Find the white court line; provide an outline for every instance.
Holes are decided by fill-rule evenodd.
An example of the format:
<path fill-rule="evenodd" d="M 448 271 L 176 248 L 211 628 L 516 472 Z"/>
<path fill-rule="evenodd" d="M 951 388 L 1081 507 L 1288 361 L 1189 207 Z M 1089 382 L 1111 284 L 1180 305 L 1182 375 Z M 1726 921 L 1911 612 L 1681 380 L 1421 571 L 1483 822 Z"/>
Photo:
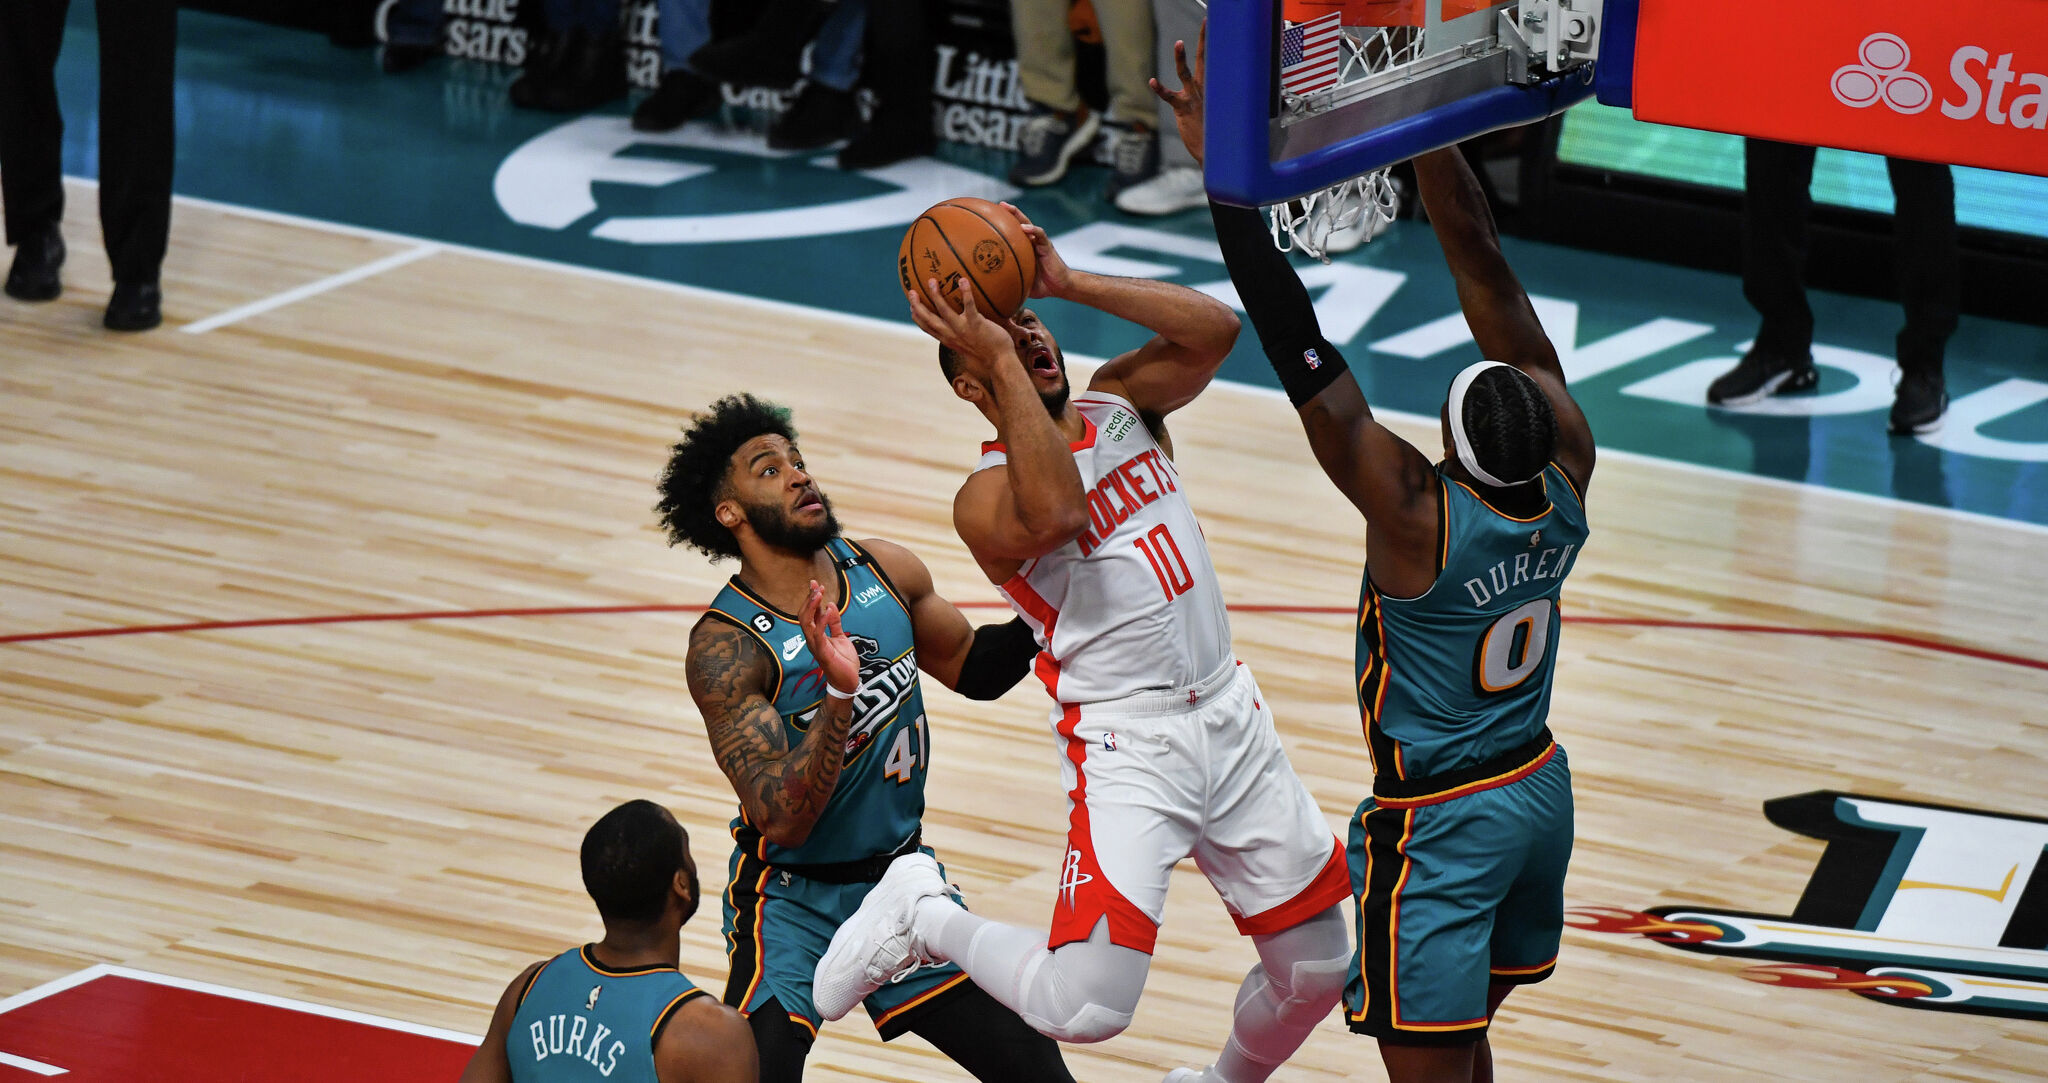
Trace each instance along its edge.
<path fill-rule="evenodd" d="M 44 1076 L 55 1076 L 67 1074 L 69 1070 L 0 1051 L 0 1066 L 6 1066 L 20 1069 Z"/>
<path fill-rule="evenodd" d="M 111 964 L 98 964 L 55 980 L 0 1001 L 0 1015 L 103 977 L 118 977 L 258 1004 L 473 1046 L 480 1043 L 482 1037 L 456 1031 L 283 997 L 252 992 L 198 980 L 179 978 Z"/>
<path fill-rule="evenodd" d="M 202 334 L 428 257 L 442 250 L 439 245 L 430 242 L 280 293 L 249 303 L 185 325 L 180 329 L 186 334 Z"/>
<path fill-rule="evenodd" d="M 572 274 L 591 279 L 658 290 L 681 296 L 724 302 L 775 314 L 802 315 L 896 334 L 922 343 L 930 341 L 914 324 L 846 313 L 472 246 L 435 241 L 404 234 L 176 194 L 173 201 L 241 217 L 333 233 L 409 244 L 438 246 L 441 250 L 508 264 Z M 1805 482 L 1704 465 L 1643 453 L 1603 447 L 1598 450 L 1600 458 L 1659 466 L 1692 473 L 1798 490 L 1807 495 L 1825 496 L 2048 536 L 2048 525 Z M 1286 401 L 1282 390 L 1218 379 L 1214 386 Z M 1433 427 L 1439 425 L 1439 418 L 1374 407 L 1375 416 Z M 1102 361 L 1069 353 L 1068 361 L 1097 366 Z M 97 189 L 97 181 L 67 176 L 69 182 Z"/>

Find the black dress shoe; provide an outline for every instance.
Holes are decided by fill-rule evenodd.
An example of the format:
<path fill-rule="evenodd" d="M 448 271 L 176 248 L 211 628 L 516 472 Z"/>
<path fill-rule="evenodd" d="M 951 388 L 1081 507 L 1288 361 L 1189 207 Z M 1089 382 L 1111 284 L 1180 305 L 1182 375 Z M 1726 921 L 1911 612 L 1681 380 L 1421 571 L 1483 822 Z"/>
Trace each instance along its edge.
<path fill-rule="evenodd" d="M 427 45 L 396 43 L 386 43 L 382 49 L 381 68 L 387 74 L 401 74 L 415 69 L 442 55 L 444 51 L 440 45 Z"/>
<path fill-rule="evenodd" d="M 809 150 L 845 140 L 851 136 L 861 121 L 854 94 L 809 82 L 787 112 L 772 125 L 767 134 L 767 147 L 776 150 Z"/>
<path fill-rule="evenodd" d="M 103 324 L 109 330 L 131 332 L 153 329 L 161 324 L 161 290 L 157 282 L 117 282 L 104 315 Z"/>
<path fill-rule="evenodd" d="M 18 300 L 36 302 L 54 300 L 62 293 L 59 272 L 66 255 L 66 249 L 58 226 L 54 224 L 21 239 L 5 284 L 5 293 Z"/>
<path fill-rule="evenodd" d="M 663 73 L 658 88 L 633 110 L 631 125 L 636 130 L 646 132 L 663 132 L 675 129 L 689 120 L 708 116 L 717 109 L 720 99 L 720 87 L 684 68 Z"/>
<path fill-rule="evenodd" d="M 864 131 L 845 146 L 838 155 L 839 167 L 846 170 L 874 169 L 917 157 L 928 156 L 936 150 L 936 139 L 928 117 L 893 120 L 877 116 Z"/>

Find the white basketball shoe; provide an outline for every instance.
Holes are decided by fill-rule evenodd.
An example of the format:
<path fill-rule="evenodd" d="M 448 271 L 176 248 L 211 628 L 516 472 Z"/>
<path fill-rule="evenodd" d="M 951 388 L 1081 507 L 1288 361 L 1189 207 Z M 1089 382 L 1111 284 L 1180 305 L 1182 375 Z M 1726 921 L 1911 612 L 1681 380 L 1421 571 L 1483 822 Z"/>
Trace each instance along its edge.
<path fill-rule="evenodd" d="M 916 949 L 911 932 L 918 902 L 925 897 L 951 893 L 934 858 L 919 851 L 897 858 L 867 895 L 858 909 L 840 926 L 815 969 L 812 1000 L 825 1020 L 838 1020 L 886 983 L 901 980 L 920 967 L 935 962 Z"/>
<path fill-rule="evenodd" d="M 1164 1078 L 1163 1083 L 1213 1083 L 1218 1079 L 1212 1068 L 1195 1069 L 1182 1067 L 1172 1070 Z"/>

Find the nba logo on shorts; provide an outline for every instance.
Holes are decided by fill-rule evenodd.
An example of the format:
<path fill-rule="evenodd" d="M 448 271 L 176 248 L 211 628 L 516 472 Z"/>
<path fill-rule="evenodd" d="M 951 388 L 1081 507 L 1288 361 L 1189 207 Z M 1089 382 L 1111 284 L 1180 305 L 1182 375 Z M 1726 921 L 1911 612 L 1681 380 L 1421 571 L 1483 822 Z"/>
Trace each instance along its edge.
<path fill-rule="evenodd" d="M 1118 746 L 1118 736 L 1113 732 L 1105 732 L 1102 740 L 1103 748 L 1108 751 L 1114 751 Z"/>
<path fill-rule="evenodd" d="M 1303 359 L 1310 369 L 1318 369 L 1322 363 L 1316 350 L 1312 348 L 1303 351 Z"/>

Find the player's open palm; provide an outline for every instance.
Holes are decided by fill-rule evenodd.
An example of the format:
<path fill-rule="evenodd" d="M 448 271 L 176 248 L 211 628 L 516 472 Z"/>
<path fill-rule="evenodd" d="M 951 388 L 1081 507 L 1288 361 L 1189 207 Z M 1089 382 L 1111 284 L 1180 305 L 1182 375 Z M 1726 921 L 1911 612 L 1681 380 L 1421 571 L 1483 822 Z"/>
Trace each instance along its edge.
<path fill-rule="evenodd" d="M 812 579 L 806 601 L 799 615 L 799 623 L 808 647 L 831 687 L 842 693 L 851 693 L 858 689 L 860 682 L 859 654 L 856 647 L 843 630 L 840 611 L 834 603 L 825 598 L 823 587 Z"/>
<path fill-rule="evenodd" d="M 1020 208 L 1004 201 L 1000 206 L 1017 220 L 1023 232 L 1033 245 L 1038 269 L 1038 274 L 1028 293 L 1029 297 L 1063 296 L 1071 283 L 1072 271 L 1059 254 L 1042 228 L 1032 223 Z"/>
<path fill-rule="evenodd" d="M 1205 103 L 1206 19 L 1201 26 L 1194 66 L 1190 69 L 1185 43 L 1179 40 L 1175 44 L 1175 67 L 1181 85 L 1178 91 L 1168 91 L 1156 76 L 1148 81 L 1155 94 L 1173 110 L 1177 130 L 1184 144 L 1197 163 L 1203 162 L 1203 132 Z"/>

